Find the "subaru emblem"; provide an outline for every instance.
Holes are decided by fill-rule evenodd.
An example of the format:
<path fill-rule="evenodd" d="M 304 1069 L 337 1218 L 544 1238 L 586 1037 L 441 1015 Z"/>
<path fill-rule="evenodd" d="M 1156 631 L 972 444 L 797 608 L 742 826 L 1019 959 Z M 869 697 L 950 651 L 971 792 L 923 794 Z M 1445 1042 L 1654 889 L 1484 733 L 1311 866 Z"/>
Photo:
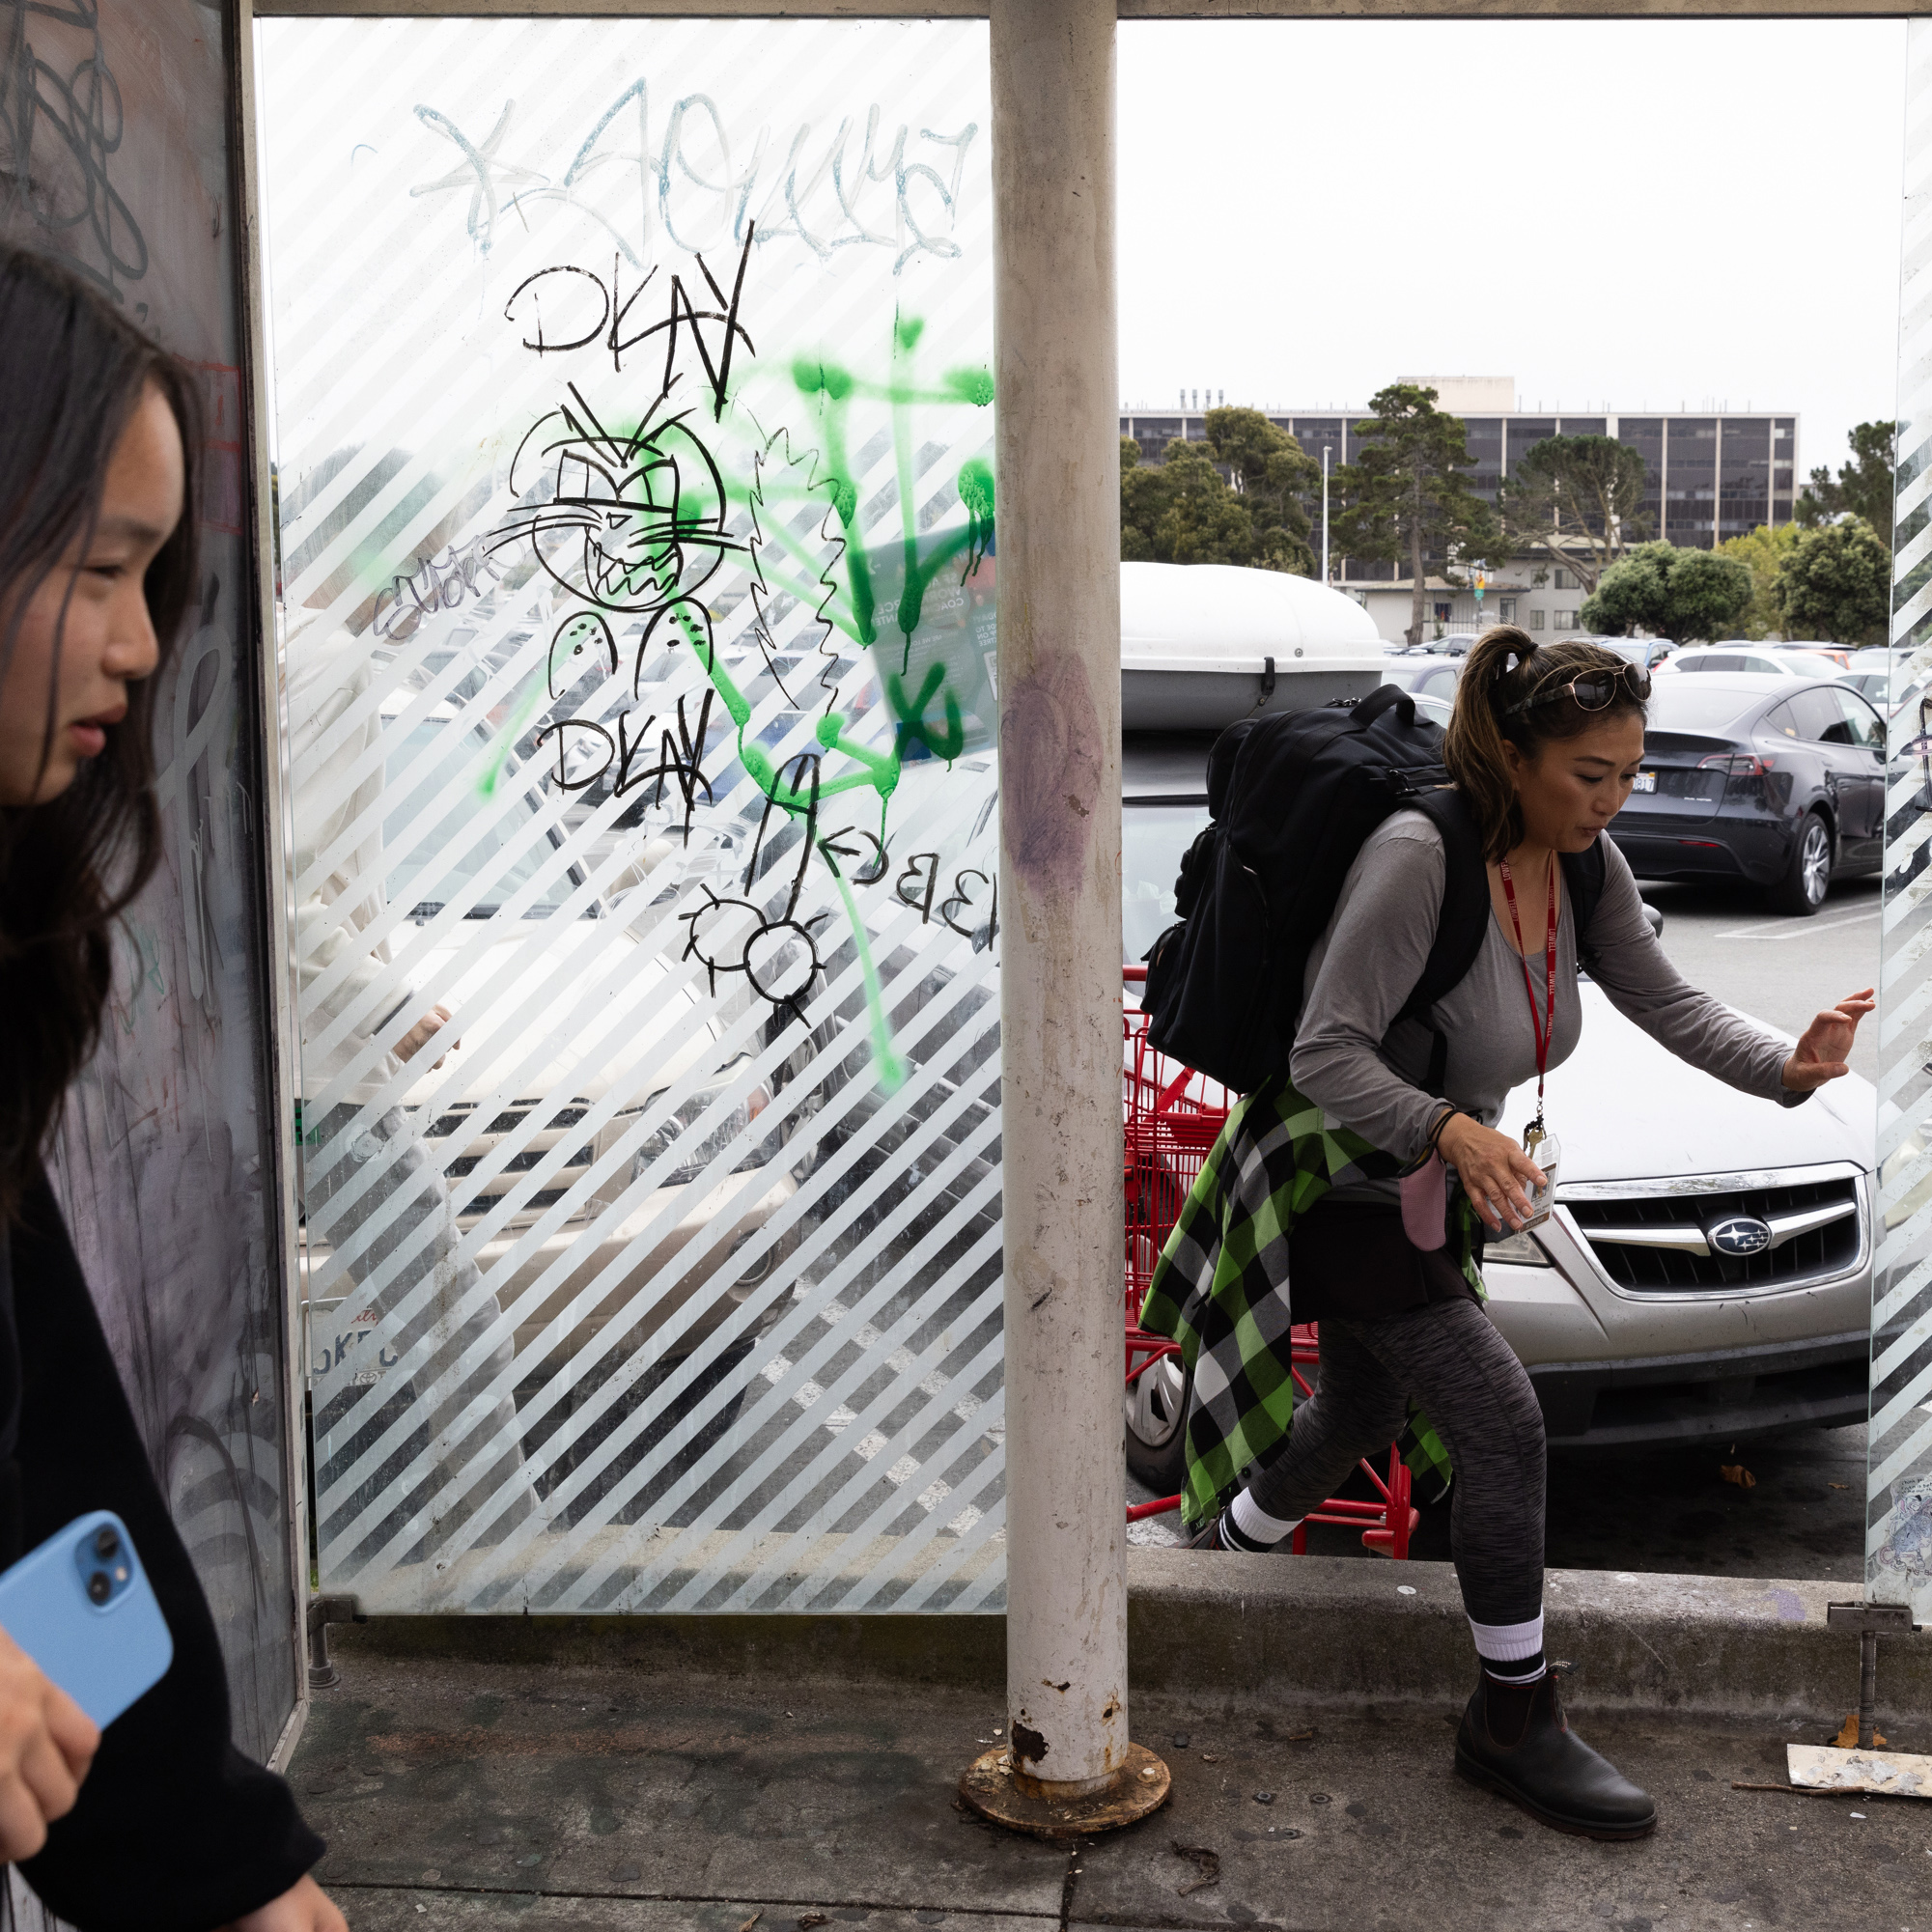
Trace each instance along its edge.
<path fill-rule="evenodd" d="M 1711 1248 L 1719 1254 L 1735 1257 L 1754 1255 L 1768 1249 L 1772 1240 L 1772 1230 L 1765 1221 L 1750 1216 L 1733 1216 L 1717 1222 L 1707 1230 L 1707 1240 Z"/>

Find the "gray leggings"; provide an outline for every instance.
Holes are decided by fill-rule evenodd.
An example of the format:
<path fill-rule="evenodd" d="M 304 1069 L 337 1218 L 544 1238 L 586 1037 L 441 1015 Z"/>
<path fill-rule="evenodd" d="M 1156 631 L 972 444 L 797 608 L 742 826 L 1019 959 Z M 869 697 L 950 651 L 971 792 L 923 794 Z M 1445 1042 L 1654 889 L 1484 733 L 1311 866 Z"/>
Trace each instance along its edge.
<path fill-rule="evenodd" d="M 1453 1464 L 1451 1548 L 1467 1612 L 1476 1623 L 1507 1625 L 1532 1620 L 1542 1610 L 1547 1454 L 1540 1410 L 1529 1378 L 1484 1310 L 1472 1302 L 1453 1299 L 1369 1321 L 1324 1320 L 1320 1327 L 1321 1363 L 1317 1393 L 1296 1406 L 1288 1447 L 1250 1486 L 1254 1503 L 1277 1520 L 1299 1519 L 1332 1495 L 1359 1456 L 1375 1457 L 1402 1429 L 1411 1394 L 1422 1406 Z"/>

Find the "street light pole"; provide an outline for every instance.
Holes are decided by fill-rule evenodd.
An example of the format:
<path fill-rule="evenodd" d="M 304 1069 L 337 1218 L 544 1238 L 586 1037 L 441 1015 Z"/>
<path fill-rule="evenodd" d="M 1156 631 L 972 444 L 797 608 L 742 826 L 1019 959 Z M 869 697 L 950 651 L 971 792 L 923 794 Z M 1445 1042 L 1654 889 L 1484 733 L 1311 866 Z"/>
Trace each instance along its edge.
<path fill-rule="evenodd" d="M 1121 1456 L 1122 1227 L 1119 488 L 1115 266 L 1115 0 L 992 0 L 990 22 L 994 232 L 1002 1109 L 1007 1557 L 1008 1748 L 986 1753 L 962 1778 L 962 1797 L 984 1816 L 1050 1837 L 1092 1832 L 1145 1814 L 1166 1797 L 1166 1767 L 1129 1739 L 1124 1465 Z"/>
<path fill-rule="evenodd" d="M 1323 449 L 1322 543 L 1322 580 L 1326 588 L 1330 583 L 1330 465 L 1332 445 L 1325 441 Z"/>

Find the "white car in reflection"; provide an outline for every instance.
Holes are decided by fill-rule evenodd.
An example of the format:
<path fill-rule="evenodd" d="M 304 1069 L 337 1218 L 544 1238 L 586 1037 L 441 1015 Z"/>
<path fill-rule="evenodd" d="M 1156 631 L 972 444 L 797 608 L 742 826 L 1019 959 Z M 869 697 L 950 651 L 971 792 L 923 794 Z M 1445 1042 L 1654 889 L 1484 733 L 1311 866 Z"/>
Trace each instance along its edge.
<path fill-rule="evenodd" d="M 388 902 L 412 910 L 391 951 L 407 954 L 412 935 L 488 878 L 488 887 L 406 970 L 407 983 L 453 1012 L 450 1035 L 461 1040 L 437 1071 L 431 1051 L 402 1103 L 447 1184 L 461 1230 L 489 1229 L 474 1258 L 503 1312 L 514 1311 L 519 1399 L 564 1375 L 573 1393 L 549 1411 L 531 1450 L 542 1462 L 540 1440 L 640 1351 L 655 1357 L 620 1407 L 634 1411 L 672 1369 L 739 1311 L 797 1243 L 796 1228 L 760 1240 L 798 1187 L 785 1153 L 796 1120 L 758 1137 L 753 1125 L 773 1098 L 746 1050 L 720 1065 L 720 1012 L 669 979 L 662 933 L 641 939 L 653 894 L 633 891 L 615 905 L 590 894 L 576 866 L 564 867 L 511 918 L 500 906 L 532 882 L 562 842 L 511 767 L 505 776 L 513 804 L 486 834 L 468 776 L 491 749 L 486 733 L 441 708 L 397 735 L 388 754 L 384 833 Z M 314 1414 L 322 1418 L 349 1384 L 378 1380 L 386 1363 L 360 1344 L 376 1330 L 376 1313 L 340 1281 L 308 1305 L 308 1276 L 324 1273 L 332 1248 L 314 1227 L 307 1230 L 302 1270 Z M 651 1425 L 651 1441 L 734 1372 L 784 1308 L 780 1299 Z M 622 1419 L 615 1407 L 550 1471 L 564 1474 Z M 425 838 L 421 823 L 452 783 L 465 800 Z M 613 1326 L 621 1337 L 586 1375 L 574 1359 Z M 573 1006 L 591 1015 L 567 1044 L 548 1038 Z M 698 1454 L 730 1419 L 723 1414 L 692 1448 Z M 645 1114 L 662 1115 L 646 1134 L 635 1133 Z"/>
<path fill-rule="evenodd" d="M 1746 1096 L 1668 1054 L 1585 983 L 1582 1045 L 1549 1078 L 1547 1113 L 1563 1145 L 1557 1210 L 1543 1229 L 1489 1244 L 1483 1266 L 1491 1314 L 1531 1375 L 1554 1448 L 1592 1448 L 1722 1440 L 1805 1426 L 1840 1426 L 1866 1418 L 1873 1242 L 1875 1092 L 1868 1081 L 1849 1076 L 1790 1109 Z M 1182 853 L 1208 818 L 1202 774 L 1212 735 L 1145 736 L 1126 744 L 1123 850 L 1124 959 L 1137 961 L 1174 916 L 1172 889 Z M 1162 1496 L 1178 1488 L 1186 1391 L 1176 1357 L 1145 1372 L 1126 1395 L 1129 1468 Z M 1513 1125 L 1534 1113 L 1533 1092 L 1512 1094 L 1503 1115 Z"/>

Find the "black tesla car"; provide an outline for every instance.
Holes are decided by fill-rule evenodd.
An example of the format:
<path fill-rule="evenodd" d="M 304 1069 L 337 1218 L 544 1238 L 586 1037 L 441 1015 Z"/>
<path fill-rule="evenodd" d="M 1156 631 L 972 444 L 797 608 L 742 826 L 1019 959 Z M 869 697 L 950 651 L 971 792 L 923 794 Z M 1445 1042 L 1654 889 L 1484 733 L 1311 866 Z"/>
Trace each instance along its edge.
<path fill-rule="evenodd" d="M 1881 862 L 1886 755 L 1886 726 L 1873 707 L 1844 684 L 1742 674 L 1657 676 L 1648 708 L 1644 757 L 1631 800 L 1610 826 L 1611 836 L 1639 879 L 1737 879 L 1766 887 L 1775 909 L 1805 916 L 1818 911 L 1833 877 L 1878 870 Z"/>

